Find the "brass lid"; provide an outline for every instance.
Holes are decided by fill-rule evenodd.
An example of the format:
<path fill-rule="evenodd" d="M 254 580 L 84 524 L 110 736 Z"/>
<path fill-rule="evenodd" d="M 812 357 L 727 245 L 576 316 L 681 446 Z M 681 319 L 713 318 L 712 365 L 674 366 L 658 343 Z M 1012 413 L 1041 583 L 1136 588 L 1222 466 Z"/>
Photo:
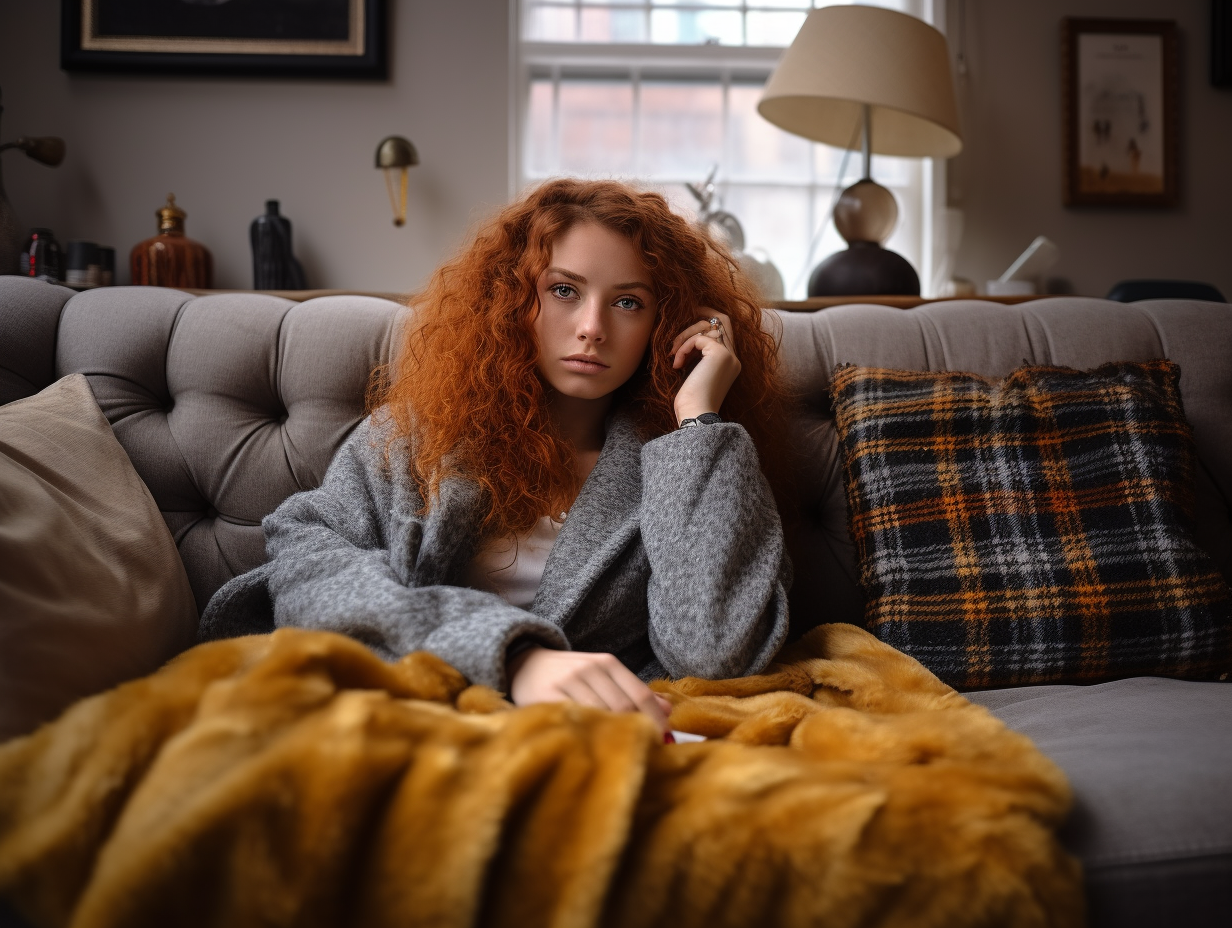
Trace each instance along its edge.
<path fill-rule="evenodd" d="M 169 192 L 166 205 L 155 212 L 159 219 L 159 232 L 184 232 L 184 222 L 187 214 L 175 204 L 175 195 Z"/>

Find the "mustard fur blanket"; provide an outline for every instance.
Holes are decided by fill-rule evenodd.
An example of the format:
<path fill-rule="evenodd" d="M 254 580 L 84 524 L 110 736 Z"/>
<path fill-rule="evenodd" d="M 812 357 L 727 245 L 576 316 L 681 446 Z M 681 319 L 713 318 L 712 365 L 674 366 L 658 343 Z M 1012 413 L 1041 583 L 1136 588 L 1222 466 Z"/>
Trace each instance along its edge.
<path fill-rule="evenodd" d="M 690 679 L 654 685 L 674 703 L 671 726 L 724 740 L 664 746 L 648 719 L 558 703 L 517 709 L 426 652 L 387 665 L 358 643 L 333 634 L 290 630 L 197 646 L 151 676 L 77 703 L 57 721 L 0 747 L 0 894 L 37 926 L 522 926 L 946 926 L 1078 926 L 1084 918 L 1080 868 L 1054 837 L 1071 801 L 1064 776 L 1032 744 L 950 689 L 915 662 L 851 625 L 815 629 L 762 676 L 718 682 Z"/>

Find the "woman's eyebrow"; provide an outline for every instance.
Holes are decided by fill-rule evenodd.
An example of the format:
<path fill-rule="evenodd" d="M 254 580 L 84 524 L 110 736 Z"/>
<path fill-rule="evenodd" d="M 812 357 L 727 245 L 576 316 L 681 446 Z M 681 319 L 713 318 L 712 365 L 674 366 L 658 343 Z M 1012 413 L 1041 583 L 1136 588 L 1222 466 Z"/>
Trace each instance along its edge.
<path fill-rule="evenodd" d="M 554 273 L 564 277 L 569 280 L 579 283 L 584 284 L 588 283 L 587 279 L 583 276 L 563 268 L 555 267 L 548 267 L 545 272 L 549 274 Z M 653 295 L 653 287 L 640 281 L 631 281 L 633 282 L 619 283 L 614 285 L 612 289 L 620 290 L 637 289 L 643 290 Z"/>

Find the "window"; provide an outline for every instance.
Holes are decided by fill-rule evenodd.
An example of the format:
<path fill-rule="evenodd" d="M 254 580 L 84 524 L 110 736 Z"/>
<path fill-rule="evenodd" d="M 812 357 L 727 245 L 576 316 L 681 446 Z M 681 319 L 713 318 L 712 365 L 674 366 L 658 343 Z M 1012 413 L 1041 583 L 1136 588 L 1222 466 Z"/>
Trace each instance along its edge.
<path fill-rule="evenodd" d="M 816 242 L 811 241 L 830 209 L 837 186 L 855 182 L 862 167 L 856 137 L 851 154 L 786 133 L 762 119 L 755 110 L 762 88 L 784 47 L 791 42 L 812 5 L 829 5 L 826 0 L 516 0 L 519 21 L 517 123 L 513 173 L 518 188 L 555 175 L 627 178 L 662 191 L 681 212 L 695 213 L 696 202 L 684 184 L 703 180 L 716 164 L 719 205 L 741 219 L 749 252 L 772 259 L 784 277 L 787 298 L 804 298 L 809 270 L 826 255 L 845 246 L 830 222 Z M 926 160 L 874 157 L 873 176 L 897 194 L 900 224 L 888 245 L 920 268 L 928 267 L 927 204 L 932 173 Z M 881 0 L 879 4 L 927 18 L 940 0 Z"/>

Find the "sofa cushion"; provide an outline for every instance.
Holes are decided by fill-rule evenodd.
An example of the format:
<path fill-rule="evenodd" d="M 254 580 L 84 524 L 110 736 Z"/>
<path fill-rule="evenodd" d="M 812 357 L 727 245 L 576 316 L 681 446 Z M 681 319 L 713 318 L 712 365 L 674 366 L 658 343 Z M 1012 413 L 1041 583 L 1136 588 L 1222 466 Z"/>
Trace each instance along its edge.
<path fill-rule="evenodd" d="M 184 569 L 163 518 L 103 416 L 83 375 L 65 377 L 36 395 L 0 407 L 0 740 L 28 732 L 79 698 L 152 671 L 195 641 L 197 615 Z"/>
<path fill-rule="evenodd" d="M 1010 727 L 1027 736 L 1068 775 L 1074 795 L 1074 807 L 1061 834 L 1066 847 L 1083 861 L 1092 927 L 1107 925 L 1129 928 L 1165 925 L 1210 926 L 1232 924 L 1232 790 L 1227 789 L 1232 762 L 1232 683 L 1204 683 L 1141 677 L 1089 686 L 1054 685 L 968 693 L 968 699 L 989 709 Z"/>
<path fill-rule="evenodd" d="M 960 373 L 927 373 L 846 366 L 833 374 L 837 433 L 842 450 L 851 524 L 868 600 L 866 622 L 881 639 L 914 656 L 954 687 L 967 688 L 1050 682 L 1089 682 L 1148 673 L 1210 680 L 1232 669 L 1232 592 L 1192 535 L 1195 458 L 1191 433 L 1181 407 L 1176 364 L 1159 361 L 1108 365 L 1087 373 L 1056 367 L 1023 367 L 1000 382 Z"/>
<path fill-rule="evenodd" d="M 797 499 L 803 509 L 798 528 L 788 540 L 793 560 L 798 566 L 790 594 L 793 627 L 801 631 L 820 621 L 862 623 L 865 599 L 859 584 L 855 549 L 846 529 L 847 507 L 834 428 L 830 377 L 837 364 L 924 371 L 956 370 L 999 379 L 1025 363 L 1089 369 L 1112 360 L 1147 360 L 1166 356 L 1181 367 L 1181 391 L 1201 463 L 1196 486 L 1196 539 L 1232 584 L 1232 420 L 1227 411 L 1232 385 L 1232 313 L 1227 305 L 1175 300 L 1125 304 L 1072 296 L 1041 299 L 1010 306 L 974 300 L 948 300 L 905 311 L 887 306 L 847 305 L 811 312 L 778 312 L 768 321 L 779 339 L 783 373 L 802 410 L 793 430 L 802 460 Z"/>

